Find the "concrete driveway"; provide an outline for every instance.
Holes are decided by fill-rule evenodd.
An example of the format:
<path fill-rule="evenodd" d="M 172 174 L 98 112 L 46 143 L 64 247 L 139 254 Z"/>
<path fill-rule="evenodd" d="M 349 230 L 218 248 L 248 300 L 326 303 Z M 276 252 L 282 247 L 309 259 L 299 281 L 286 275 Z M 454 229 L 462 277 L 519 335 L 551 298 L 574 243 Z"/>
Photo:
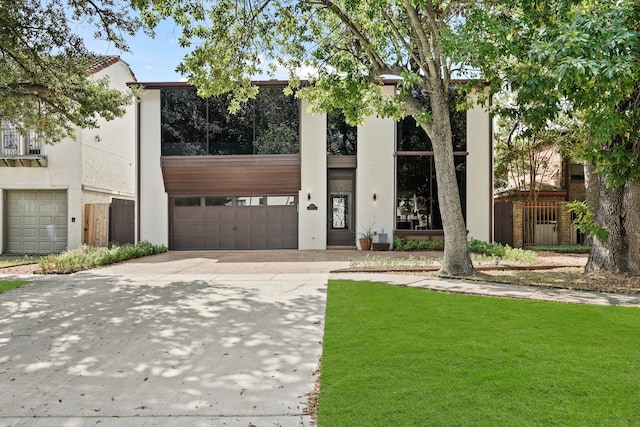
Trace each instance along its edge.
<path fill-rule="evenodd" d="M 317 253 L 296 251 L 252 252 L 169 253 L 68 276 L 35 276 L 29 285 L 0 295 L 0 426 L 80 426 L 100 424 L 106 426 L 307 426 L 313 424 L 305 409 L 317 378 L 315 371 L 320 360 L 328 271 L 349 265 L 346 252 Z"/>

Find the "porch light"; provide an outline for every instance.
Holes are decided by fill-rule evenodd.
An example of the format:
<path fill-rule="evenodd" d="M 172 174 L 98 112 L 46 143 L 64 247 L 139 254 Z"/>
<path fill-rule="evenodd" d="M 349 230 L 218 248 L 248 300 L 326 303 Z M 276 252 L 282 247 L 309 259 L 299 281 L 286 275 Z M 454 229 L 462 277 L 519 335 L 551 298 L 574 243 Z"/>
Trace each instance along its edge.
<path fill-rule="evenodd" d="M 377 200 L 377 196 L 376 193 L 373 193 L 373 201 L 376 201 Z"/>
<path fill-rule="evenodd" d="M 309 192 L 307 195 L 307 200 L 311 200 L 311 196 Z"/>

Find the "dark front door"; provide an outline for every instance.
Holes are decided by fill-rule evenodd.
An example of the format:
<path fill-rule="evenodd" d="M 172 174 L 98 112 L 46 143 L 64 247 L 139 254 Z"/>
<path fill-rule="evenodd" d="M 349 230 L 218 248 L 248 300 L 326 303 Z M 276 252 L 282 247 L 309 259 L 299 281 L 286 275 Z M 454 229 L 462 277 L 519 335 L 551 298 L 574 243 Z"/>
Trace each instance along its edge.
<path fill-rule="evenodd" d="M 328 177 L 328 223 L 327 244 L 331 246 L 355 246 L 354 214 L 355 194 L 355 170 L 347 169 L 349 170 L 329 170 Z"/>

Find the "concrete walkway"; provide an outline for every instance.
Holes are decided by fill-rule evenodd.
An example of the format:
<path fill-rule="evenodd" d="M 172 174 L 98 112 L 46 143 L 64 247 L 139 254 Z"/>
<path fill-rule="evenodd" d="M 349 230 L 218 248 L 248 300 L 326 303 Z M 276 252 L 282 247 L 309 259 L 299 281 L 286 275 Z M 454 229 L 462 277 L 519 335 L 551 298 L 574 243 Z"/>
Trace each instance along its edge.
<path fill-rule="evenodd" d="M 81 426 L 98 424 L 108 426 L 313 426 L 311 417 L 304 412 L 318 376 L 314 374 L 321 355 L 327 278 L 368 280 L 443 291 L 578 303 L 640 306 L 639 297 L 521 287 L 429 278 L 412 275 L 372 273 L 329 273 L 347 267 L 353 251 L 262 251 L 254 252 L 169 253 L 67 276 L 28 276 L 31 284 L 0 295 L 0 426 Z"/>

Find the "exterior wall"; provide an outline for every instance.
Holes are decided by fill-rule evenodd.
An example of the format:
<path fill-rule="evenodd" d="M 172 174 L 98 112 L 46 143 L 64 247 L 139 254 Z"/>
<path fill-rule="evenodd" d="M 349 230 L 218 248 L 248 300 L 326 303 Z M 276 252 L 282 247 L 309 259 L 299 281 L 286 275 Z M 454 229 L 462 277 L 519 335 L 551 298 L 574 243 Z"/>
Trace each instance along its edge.
<path fill-rule="evenodd" d="M 303 100 L 301 108 L 301 118 L 300 123 L 301 131 L 300 144 L 301 166 L 301 189 L 299 193 L 299 203 L 298 246 L 300 250 L 326 250 L 327 238 L 327 165 L 326 130 L 326 114 L 312 114 L 308 112 L 308 103 Z M 308 210 L 308 206 L 314 204 L 318 210 Z M 309 201 L 307 195 L 311 196 Z"/>
<path fill-rule="evenodd" d="M 168 198 L 165 192 L 160 162 L 161 158 L 160 90 L 153 90 L 142 93 L 140 101 L 140 142 L 138 163 L 140 167 L 137 178 L 139 191 L 136 195 L 138 214 L 137 228 L 140 240 L 147 241 L 154 244 L 169 246 L 169 233 Z"/>
<path fill-rule="evenodd" d="M 2 193 L 0 212 L 4 213 L 4 191 L 9 190 L 66 190 L 68 206 L 68 233 L 67 240 L 68 248 L 73 249 L 81 245 L 83 233 L 83 220 L 81 174 L 81 148 L 77 141 L 68 138 L 55 145 L 45 147 L 45 153 L 48 157 L 48 167 L 0 167 L 0 189 Z M 4 235 L 4 227 L 0 227 L 0 252 L 5 252 Z"/>
<path fill-rule="evenodd" d="M 78 141 L 81 145 L 82 161 L 82 175 L 83 203 L 109 203 L 113 197 L 133 200 L 135 196 L 135 104 L 127 105 L 125 116 L 109 121 L 99 119 L 98 128 L 92 129 L 82 129 L 78 131 Z M 122 62 L 118 62 L 94 74 L 92 78 L 98 79 L 108 76 L 112 88 L 125 92 L 129 90 L 126 84 L 135 79 L 126 64 Z"/>
<path fill-rule="evenodd" d="M 363 126 L 358 128 L 356 184 L 356 237 L 372 224 L 376 232 L 385 232 L 388 236 L 388 241 L 391 242 L 392 231 L 395 225 L 395 159 L 394 155 L 395 145 L 395 122 L 391 119 L 384 119 L 377 117 L 369 117 Z M 393 95 L 393 87 L 384 87 L 388 94 Z M 375 193 L 377 200 L 372 200 Z"/>
<path fill-rule="evenodd" d="M 466 220 L 469 237 L 486 241 L 492 241 L 492 214 L 493 210 L 492 191 L 492 175 L 493 171 L 492 158 L 491 129 L 491 121 L 489 113 L 481 106 L 476 105 L 467 111 L 467 150 L 469 154 L 467 159 L 466 212 Z"/>
<path fill-rule="evenodd" d="M 46 167 L 0 167 L 0 193 L 4 190 L 67 190 L 68 210 L 68 249 L 78 248 L 83 242 L 84 203 L 109 203 L 113 196 L 132 200 L 134 196 L 134 150 L 135 108 L 132 104 L 127 109 L 126 115 L 110 122 L 100 119 L 98 129 L 78 129 L 75 139 L 68 138 L 52 146 L 44 147 L 48 162 Z M 126 83 L 135 79 L 124 62 L 118 62 L 91 76 L 97 79 L 109 75 L 111 86 L 122 91 L 128 90 Z M 4 252 L 4 227 L 0 227 L 0 252 Z M 0 212 L 4 212 L 4 193 L 0 201 Z M 100 141 L 95 140 L 98 135 Z"/>

